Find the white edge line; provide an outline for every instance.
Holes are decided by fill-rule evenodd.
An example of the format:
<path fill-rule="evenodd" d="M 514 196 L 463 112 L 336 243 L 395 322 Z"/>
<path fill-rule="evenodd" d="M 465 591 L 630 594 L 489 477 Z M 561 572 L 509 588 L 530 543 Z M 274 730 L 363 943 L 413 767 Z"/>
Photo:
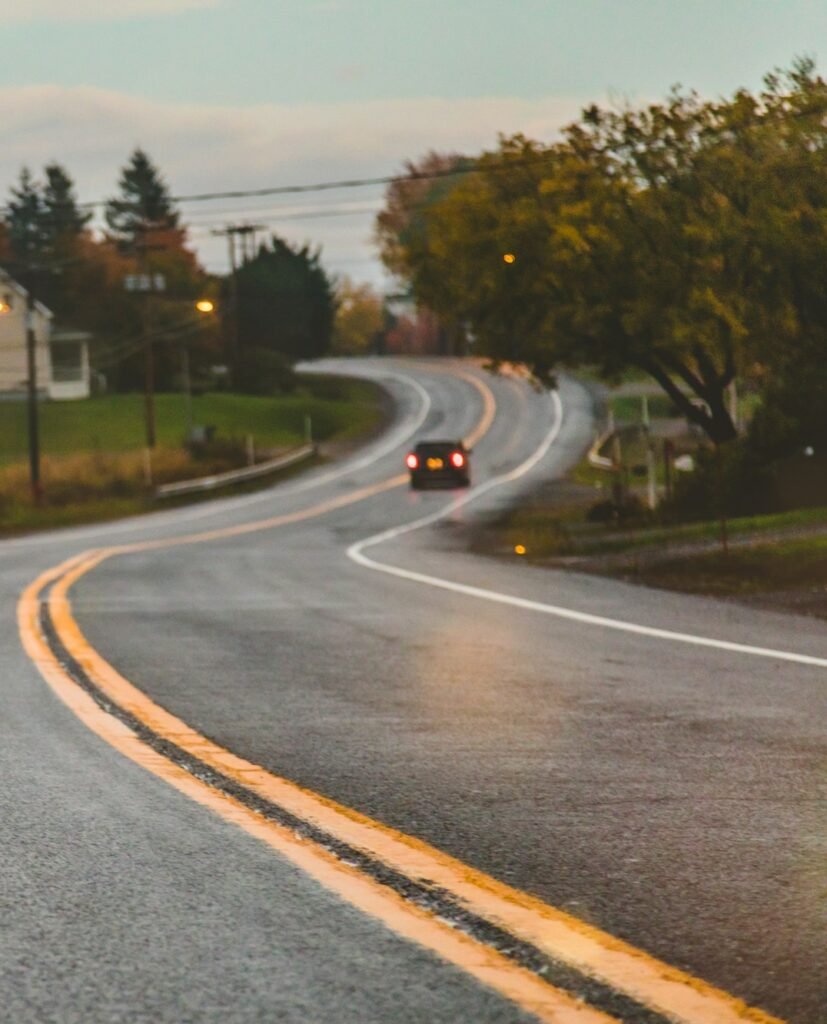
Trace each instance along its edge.
<path fill-rule="evenodd" d="M 542 459 L 559 435 L 563 422 L 562 403 L 556 390 L 550 394 L 555 411 L 555 423 L 535 452 L 515 469 L 506 474 L 492 478 L 438 511 L 407 524 L 384 531 L 354 543 L 346 551 L 347 556 L 362 567 L 414 582 L 472 597 L 581 623 L 658 639 L 817 667 L 827 667 L 827 658 L 768 648 L 654 627 L 579 611 L 573 609 L 523 598 L 432 576 L 378 562 L 363 553 L 365 549 L 431 525 L 494 488 L 516 480 L 528 472 Z"/>

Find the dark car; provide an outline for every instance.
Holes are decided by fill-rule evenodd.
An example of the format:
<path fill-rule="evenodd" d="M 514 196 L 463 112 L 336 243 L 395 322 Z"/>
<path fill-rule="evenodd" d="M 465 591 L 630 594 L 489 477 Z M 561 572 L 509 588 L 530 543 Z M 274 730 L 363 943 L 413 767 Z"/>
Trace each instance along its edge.
<path fill-rule="evenodd" d="M 430 486 L 466 487 L 470 484 L 469 461 L 470 452 L 466 449 L 462 441 L 450 440 L 433 440 L 419 442 L 406 458 L 406 464 L 410 472 L 410 483 L 412 490 Z"/>

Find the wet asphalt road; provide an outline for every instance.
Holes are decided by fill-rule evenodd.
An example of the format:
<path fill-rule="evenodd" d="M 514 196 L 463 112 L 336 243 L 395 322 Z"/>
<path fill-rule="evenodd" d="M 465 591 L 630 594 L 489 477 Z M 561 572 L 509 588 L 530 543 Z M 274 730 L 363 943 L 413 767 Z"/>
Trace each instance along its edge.
<path fill-rule="evenodd" d="M 792 1022 L 823 1024 L 827 1019 L 827 683 L 826 670 L 622 633 L 479 600 L 369 571 L 345 556 L 352 542 L 446 506 L 453 496 L 398 488 L 316 519 L 203 545 L 120 556 L 82 580 L 74 594 L 75 613 L 87 637 L 126 677 L 194 727 L 252 761 L 413 835 Z M 514 1006 L 337 901 L 290 866 L 106 748 L 52 698 L 14 639 L 13 598 L 38 572 L 85 547 L 241 522 L 293 510 L 397 473 L 423 399 L 408 383 L 392 379 L 399 414 L 390 436 L 351 458 L 352 472 L 309 486 L 330 469 L 262 494 L 145 521 L 0 546 L 6 607 L 0 660 L 3 787 L 0 841 L 5 865 L 0 907 L 0 990 L 12 1021 L 523 1020 Z M 563 429 L 544 459 L 518 483 L 495 489 L 436 524 L 369 549 L 376 560 L 475 586 L 653 626 L 824 656 L 823 624 L 467 554 L 464 526 L 564 468 L 590 440 L 591 416 L 586 392 L 565 382 Z M 491 380 L 498 416 L 473 455 L 476 483 L 512 469 L 538 447 L 553 418 L 548 401 L 514 379 Z M 426 388 L 432 405 L 416 436 L 458 436 L 471 430 L 483 412 L 478 391 L 440 366 L 399 363 L 392 367 Z M 391 363 L 363 365 L 363 372 L 385 375 Z"/>

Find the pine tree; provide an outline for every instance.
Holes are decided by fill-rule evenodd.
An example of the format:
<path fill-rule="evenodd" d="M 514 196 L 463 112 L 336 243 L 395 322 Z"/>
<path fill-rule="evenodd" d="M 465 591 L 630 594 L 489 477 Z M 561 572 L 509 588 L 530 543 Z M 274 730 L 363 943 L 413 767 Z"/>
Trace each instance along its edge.
<path fill-rule="evenodd" d="M 120 197 L 111 199 L 107 204 L 105 215 L 112 236 L 126 247 L 135 249 L 147 243 L 149 232 L 155 237 L 172 232 L 180 237 L 181 233 L 178 228 L 179 215 L 174 209 L 167 185 L 159 171 L 142 149 L 136 148 L 119 178 Z"/>
<path fill-rule="evenodd" d="M 13 263 L 23 268 L 39 267 L 47 257 L 47 241 L 44 231 L 44 206 L 40 188 L 28 168 L 24 167 L 21 171 L 18 185 L 11 189 L 11 198 L 7 205 L 7 216 L 6 220 L 10 248 Z"/>
<path fill-rule="evenodd" d="M 240 344 L 238 382 L 242 390 L 265 393 L 284 386 L 284 369 L 297 360 L 317 358 L 330 349 L 335 309 L 333 286 L 321 264 L 319 252 L 310 250 L 308 246 L 294 246 L 274 235 L 269 246 L 262 244 L 256 257 L 243 265 L 237 272 L 239 335 Z"/>
<path fill-rule="evenodd" d="M 45 166 L 46 182 L 42 192 L 42 211 L 44 232 L 52 244 L 74 240 L 84 229 L 93 215 L 80 211 L 74 191 L 74 183 L 64 168 L 56 162 Z"/>

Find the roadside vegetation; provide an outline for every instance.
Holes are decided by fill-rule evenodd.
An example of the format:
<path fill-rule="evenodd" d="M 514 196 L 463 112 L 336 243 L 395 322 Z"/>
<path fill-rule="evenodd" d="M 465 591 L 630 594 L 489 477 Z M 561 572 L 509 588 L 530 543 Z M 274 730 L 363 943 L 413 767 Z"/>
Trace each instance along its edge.
<path fill-rule="evenodd" d="M 0 531 L 7 532 L 111 518 L 157 508 L 153 493 L 158 484 L 203 476 L 247 465 L 252 441 L 256 462 L 271 458 L 306 443 L 308 426 L 314 441 L 332 445 L 352 442 L 379 430 L 385 414 L 382 393 L 368 382 L 329 376 L 306 375 L 299 377 L 295 391 L 287 395 L 264 397 L 225 393 L 205 394 L 192 399 L 195 423 L 213 428 L 211 440 L 186 444 L 187 427 L 185 407 L 180 395 L 156 395 L 158 442 L 151 455 L 151 479 L 147 474 L 142 395 L 111 395 L 70 403 L 44 403 L 42 407 L 43 441 L 43 499 L 37 506 L 31 502 L 26 454 L 25 404 L 17 402 L 0 403 Z"/>
<path fill-rule="evenodd" d="M 649 409 L 662 415 L 652 417 L 649 432 L 641 427 L 640 399 L 623 393 L 608 397 L 620 437 L 619 467 L 598 468 L 585 456 L 563 480 L 547 485 L 478 530 L 473 542 L 477 550 L 503 557 L 518 558 L 532 564 L 614 576 L 633 582 L 685 592 L 735 598 L 760 606 L 827 618 L 827 506 L 803 506 L 780 512 L 735 516 L 726 520 L 726 550 L 722 548 L 720 519 L 689 514 L 681 502 L 685 484 L 693 475 L 672 469 L 673 493 L 680 496 L 649 510 L 644 476 L 647 447 L 651 444 L 657 454 L 656 484 L 661 498 L 665 500 L 663 445 L 670 444 L 674 452 L 697 455 L 701 445 L 682 419 L 668 415 L 669 407 L 651 403 Z M 620 506 L 615 499 L 619 489 L 623 496 Z M 602 450 L 611 450 L 611 440 Z"/>

